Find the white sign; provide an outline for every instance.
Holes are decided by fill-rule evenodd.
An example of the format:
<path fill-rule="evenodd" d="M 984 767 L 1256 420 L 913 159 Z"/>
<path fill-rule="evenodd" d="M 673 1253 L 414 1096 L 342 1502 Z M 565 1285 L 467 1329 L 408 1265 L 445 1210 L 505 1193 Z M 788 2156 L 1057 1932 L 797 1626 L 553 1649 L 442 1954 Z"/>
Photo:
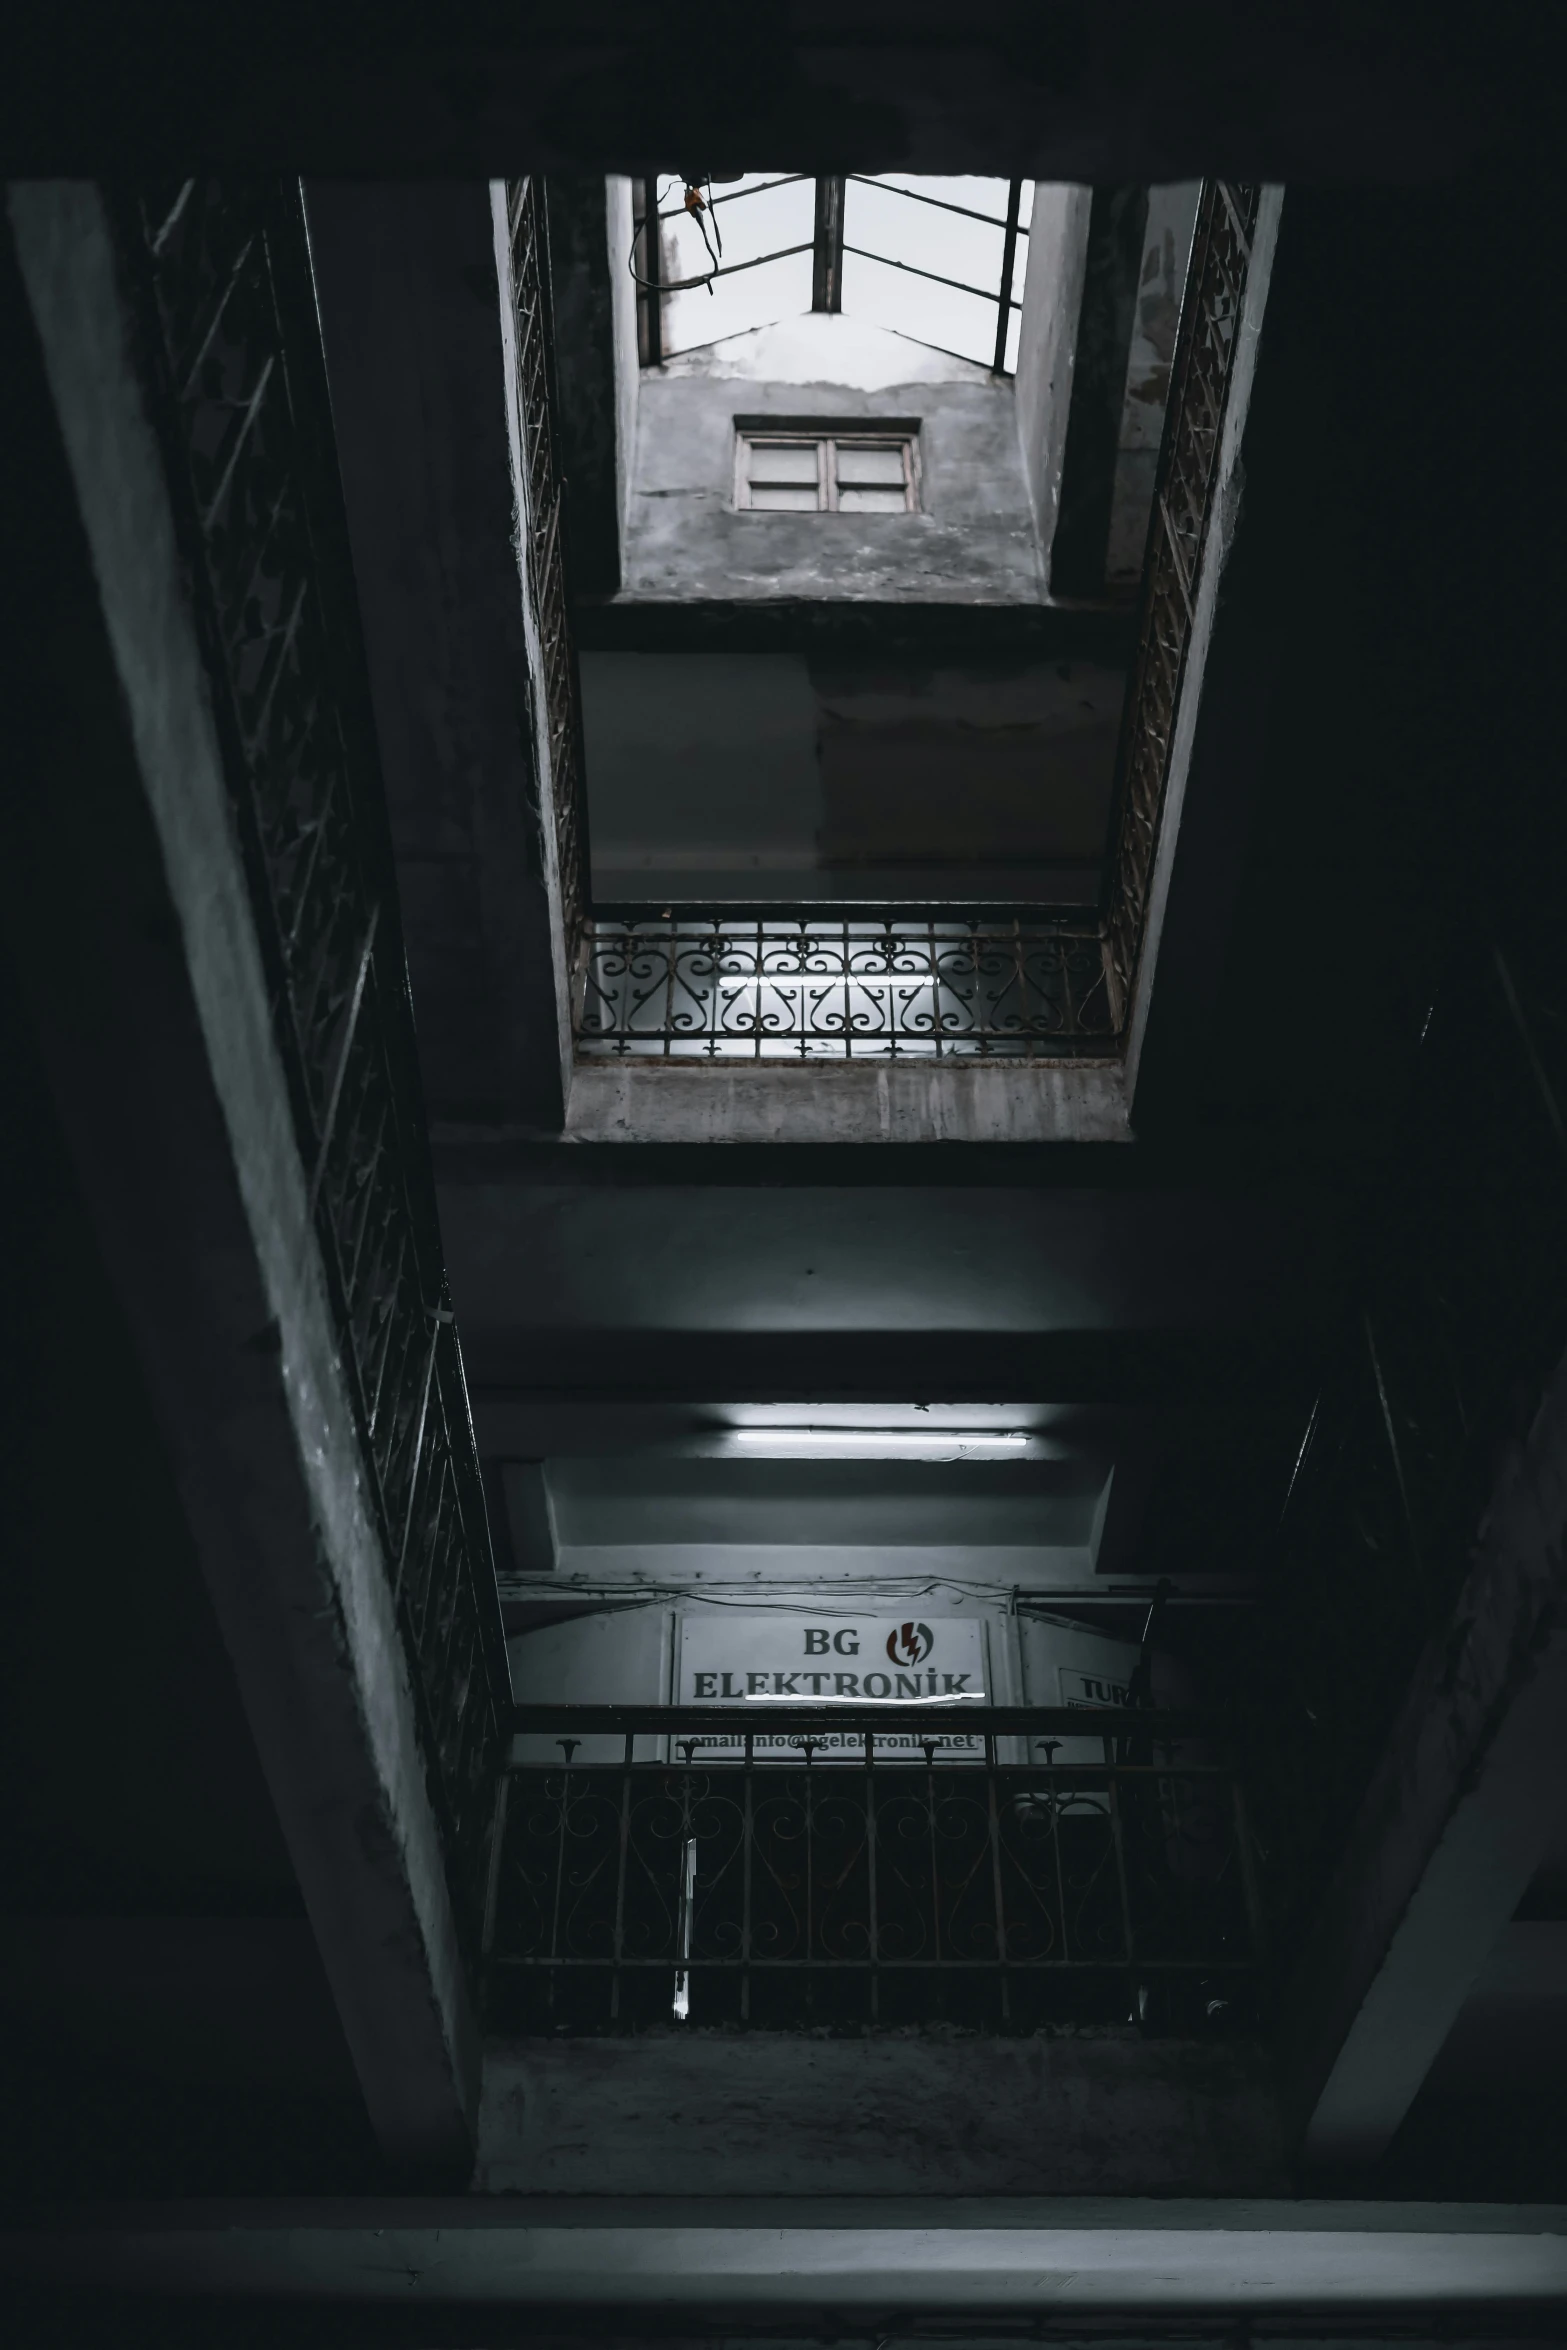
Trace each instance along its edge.
<path fill-rule="evenodd" d="M 682 1617 L 675 1698 L 678 1705 L 744 1707 L 757 1715 L 752 1752 L 780 1756 L 799 1749 L 801 1734 L 770 1731 L 768 1714 L 785 1712 L 790 1702 L 824 1707 L 822 1728 L 812 1730 L 813 1759 L 864 1760 L 864 1731 L 834 1731 L 830 1709 L 843 1705 L 888 1707 L 888 1727 L 874 1732 L 877 1757 L 921 1754 L 921 1740 L 896 1726 L 899 1708 L 937 1705 L 954 1716 L 954 1732 L 939 1739 L 942 1757 L 983 1757 L 981 1736 L 957 1726 L 969 1709 L 980 1713 L 987 1698 L 984 1627 L 979 1619 L 925 1616 L 912 1607 L 904 1616 L 851 1619 L 723 1608 Z M 744 1737 L 723 1733 L 701 1746 L 703 1757 L 743 1756 Z"/>

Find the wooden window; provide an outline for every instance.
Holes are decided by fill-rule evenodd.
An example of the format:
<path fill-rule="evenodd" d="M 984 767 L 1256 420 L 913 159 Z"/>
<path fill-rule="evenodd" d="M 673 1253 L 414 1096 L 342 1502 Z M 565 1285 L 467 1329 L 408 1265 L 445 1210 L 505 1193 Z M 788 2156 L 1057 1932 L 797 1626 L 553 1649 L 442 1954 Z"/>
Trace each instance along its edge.
<path fill-rule="evenodd" d="M 759 427 L 740 427 L 737 438 L 736 504 L 741 510 L 786 512 L 905 513 L 917 510 L 917 433 L 913 428 L 833 430 L 800 426 L 769 431 Z"/>

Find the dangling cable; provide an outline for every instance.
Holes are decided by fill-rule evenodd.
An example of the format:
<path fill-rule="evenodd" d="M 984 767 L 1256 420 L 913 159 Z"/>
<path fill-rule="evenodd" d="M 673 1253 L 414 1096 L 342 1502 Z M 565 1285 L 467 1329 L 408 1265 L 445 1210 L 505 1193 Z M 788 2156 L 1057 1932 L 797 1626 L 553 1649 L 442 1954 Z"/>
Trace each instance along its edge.
<path fill-rule="evenodd" d="M 650 180 L 652 195 L 650 207 L 641 224 L 635 225 L 627 266 L 638 290 L 651 294 L 665 294 L 705 287 L 711 295 L 714 279 L 721 269 L 722 235 L 713 208 L 711 177 L 687 178 L 681 175 L 683 209 L 696 224 L 711 265 L 707 271 L 687 278 L 668 281 L 646 278 L 637 269 L 636 246 L 638 236 L 647 231 L 657 238 L 660 218 L 657 176 Z"/>
<path fill-rule="evenodd" d="M 702 182 L 685 182 L 683 200 L 685 210 L 696 223 L 714 269 L 706 281 L 708 292 L 712 293 L 712 278 L 720 270 L 722 255 L 722 236 L 713 206 L 710 177 Z M 705 184 L 707 191 L 705 199 L 700 190 Z M 711 221 L 712 237 L 708 235 Z"/>

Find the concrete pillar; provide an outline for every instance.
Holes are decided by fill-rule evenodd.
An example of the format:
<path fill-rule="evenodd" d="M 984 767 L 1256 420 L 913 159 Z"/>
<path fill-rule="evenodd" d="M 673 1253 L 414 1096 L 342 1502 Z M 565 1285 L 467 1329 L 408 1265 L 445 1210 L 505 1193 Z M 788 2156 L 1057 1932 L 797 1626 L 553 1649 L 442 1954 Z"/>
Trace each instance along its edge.
<path fill-rule="evenodd" d="M 1558 1369 L 1520 1455 L 1506 1469 L 1480 1533 L 1473 1565 L 1449 1619 L 1426 1650 L 1383 1753 L 1314 1930 L 1282 2002 L 1285 2077 L 1302 2129 L 1305 2160 L 1319 2171 L 1342 2171 L 1373 2162 L 1389 2144 L 1567 1812 L 1567 1367 Z"/>
<path fill-rule="evenodd" d="M 368 1493 L 337 1328 L 326 1287 L 195 617 L 108 211 L 92 184 L 13 184 L 0 264 L 9 372 L 4 490 L 14 562 L 30 564 L 32 635 L 17 675 L 0 905 L 83 1189 L 124 1308 L 373 2124 L 390 2160 L 423 2175 L 465 2175 L 478 2087 L 478 2040 L 404 1650 Z"/>

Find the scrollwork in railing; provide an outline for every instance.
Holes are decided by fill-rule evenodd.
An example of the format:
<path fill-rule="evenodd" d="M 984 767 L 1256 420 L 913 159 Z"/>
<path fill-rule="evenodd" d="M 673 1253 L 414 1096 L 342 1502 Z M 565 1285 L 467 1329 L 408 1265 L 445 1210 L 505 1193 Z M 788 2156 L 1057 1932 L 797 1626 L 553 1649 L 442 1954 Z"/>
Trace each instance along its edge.
<path fill-rule="evenodd" d="M 594 921 L 582 963 L 577 1028 L 579 1054 L 592 1059 L 1049 1059 L 1110 1054 L 1116 1045 L 1099 939 L 1094 925 L 911 912 L 850 919 L 689 915 L 675 920 Z"/>
<path fill-rule="evenodd" d="M 187 548 L 196 607 L 303 1165 L 376 1525 L 412 1670 L 431 1791 L 444 1829 L 454 1905 L 471 1942 L 476 1929 L 508 1692 L 491 1554 L 462 1364 L 445 1281 L 401 942 L 392 852 L 366 682 L 300 194 L 291 184 L 193 180 L 128 200 L 122 212 L 126 265 L 144 330 L 148 378 Z"/>
<path fill-rule="evenodd" d="M 1261 193 L 1260 188 L 1207 180 L 1201 189 L 1170 386 L 1143 579 L 1138 643 L 1127 691 L 1111 834 L 1112 850 L 1104 917 L 1105 951 L 1118 1028 L 1129 1015 L 1141 949 L 1202 560 L 1209 532 L 1220 449 Z"/>

